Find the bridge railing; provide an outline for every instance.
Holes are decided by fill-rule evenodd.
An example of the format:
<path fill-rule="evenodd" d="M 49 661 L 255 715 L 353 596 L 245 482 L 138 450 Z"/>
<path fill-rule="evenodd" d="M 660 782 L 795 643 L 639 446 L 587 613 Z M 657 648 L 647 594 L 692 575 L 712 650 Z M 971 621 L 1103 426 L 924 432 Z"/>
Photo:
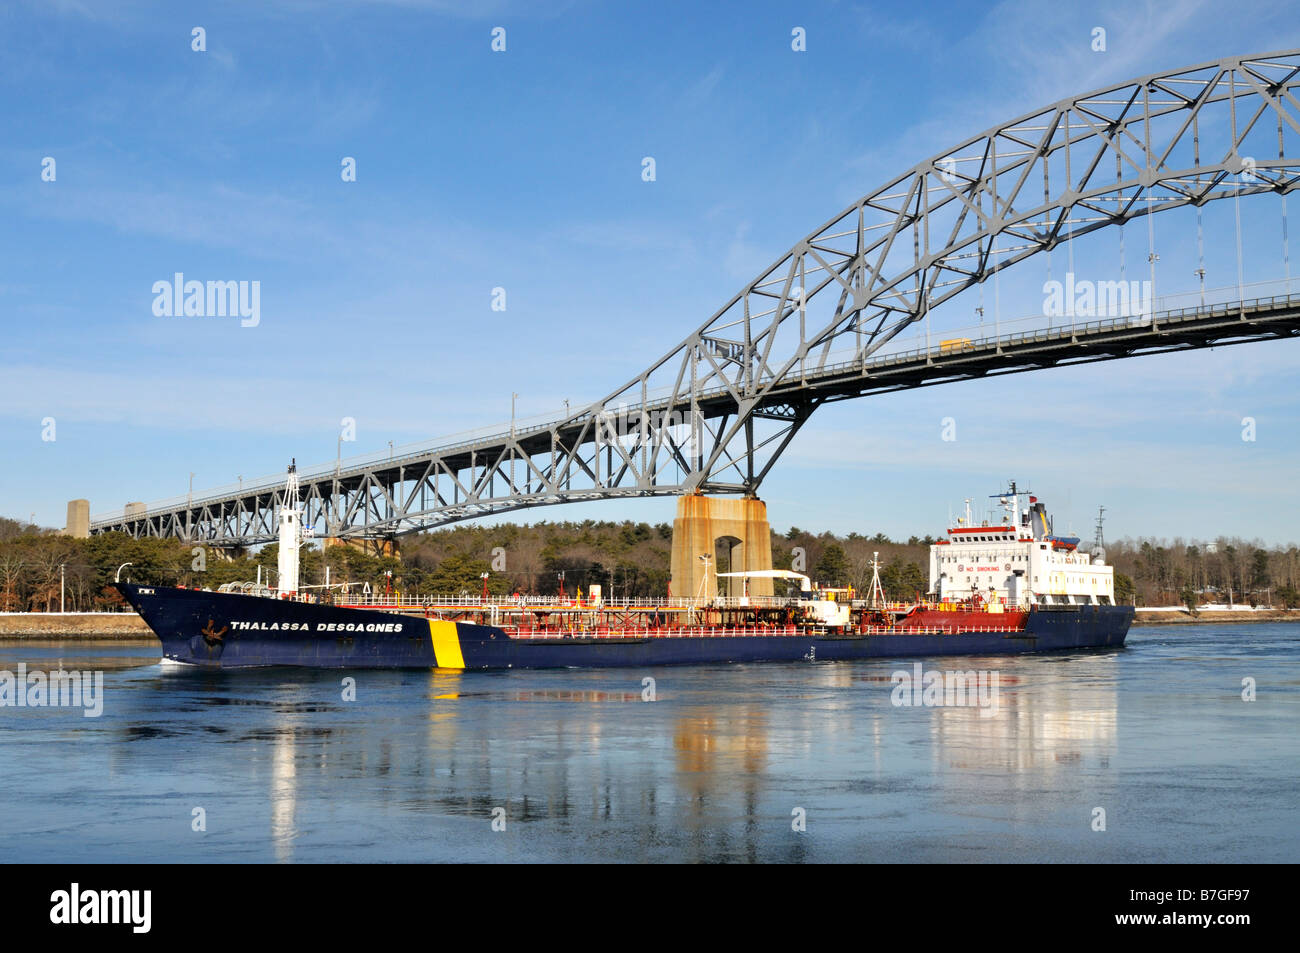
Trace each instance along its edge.
<path fill-rule="evenodd" d="M 1276 295 L 1241 301 L 1160 311 L 1147 315 L 1125 316 L 1079 322 L 1012 334 L 963 339 L 960 344 L 942 344 L 893 351 L 865 362 L 866 369 L 916 362 L 929 357 L 949 358 L 978 351 L 1029 343 L 1043 343 L 1110 331 L 1129 330 L 1181 320 L 1226 315 L 1300 305 L 1300 295 Z M 833 377 L 862 368 L 865 363 L 859 358 L 851 358 L 802 372 L 805 378 Z M 791 377 L 801 376 L 792 372 Z"/>

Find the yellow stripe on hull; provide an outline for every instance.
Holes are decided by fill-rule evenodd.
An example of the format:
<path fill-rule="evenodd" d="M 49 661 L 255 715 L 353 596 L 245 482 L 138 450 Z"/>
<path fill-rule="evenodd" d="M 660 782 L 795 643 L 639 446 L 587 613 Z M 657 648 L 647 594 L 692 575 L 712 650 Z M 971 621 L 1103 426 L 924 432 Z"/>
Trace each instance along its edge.
<path fill-rule="evenodd" d="M 431 639 L 437 668 L 464 669 L 465 666 L 455 621 L 430 620 Z"/>

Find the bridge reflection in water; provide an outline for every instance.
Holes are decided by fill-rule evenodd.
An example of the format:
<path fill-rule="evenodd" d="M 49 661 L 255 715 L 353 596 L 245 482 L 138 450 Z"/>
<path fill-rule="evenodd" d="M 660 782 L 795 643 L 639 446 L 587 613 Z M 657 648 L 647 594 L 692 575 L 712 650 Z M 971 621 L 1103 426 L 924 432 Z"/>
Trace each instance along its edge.
<path fill-rule="evenodd" d="M 973 707 L 895 708 L 890 674 L 914 663 L 768 665 L 656 671 L 657 701 L 644 702 L 639 672 L 365 673 L 358 680 L 356 702 L 337 702 L 339 678 L 308 672 L 292 686 L 282 681 L 251 688 L 277 695 L 265 727 L 246 726 L 241 738 L 242 799 L 269 804 L 269 846 L 278 861 L 377 854 L 405 860 L 650 859 L 671 857 L 696 861 L 872 858 L 875 839 L 917 833 L 938 802 L 987 813 L 999 823 L 1029 823 L 1043 812 L 1043 787 L 1073 789 L 1077 775 L 1105 776 L 1117 744 L 1116 658 L 1095 654 L 1054 666 L 1048 658 L 965 660 L 961 668 L 999 671 L 998 709 L 988 718 Z M 807 832 L 792 830 L 796 808 L 806 815 Z M 505 830 L 492 830 L 494 816 L 504 820 Z"/>

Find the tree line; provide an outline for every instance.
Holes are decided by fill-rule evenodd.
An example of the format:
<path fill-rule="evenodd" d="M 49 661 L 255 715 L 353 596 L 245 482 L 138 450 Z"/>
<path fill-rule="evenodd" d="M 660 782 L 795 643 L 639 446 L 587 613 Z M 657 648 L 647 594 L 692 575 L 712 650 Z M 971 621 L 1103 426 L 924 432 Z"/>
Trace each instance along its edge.
<path fill-rule="evenodd" d="M 1172 541 L 1150 539 L 1124 540 L 1107 546 L 1107 559 L 1116 566 L 1118 595 L 1129 598 L 1136 596 L 1139 605 L 1196 604 L 1211 602 L 1228 602 L 1253 605 L 1268 604 L 1289 608 L 1300 606 L 1300 550 L 1294 545 L 1269 547 L 1258 541 L 1220 537 L 1213 541 L 1189 541 L 1177 538 Z"/>
<path fill-rule="evenodd" d="M 486 584 L 492 594 L 568 595 L 597 583 L 611 597 L 663 597 L 669 590 L 672 525 L 587 520 L 482 526 L 465 524 L 399 539 L 400 555 L 383 555 L 350 546 L 311 543 L 302 550 L 300 587 L 323 586 L 328 568 L 330 583 L 417 595 L 474 595 Z M 0 611 L 59 611 L 61 591 L 69 612 L 122 607 L 122 600 L 109 585 L 124 562 L 123 578 L 152 584 L 196 586 L 214 589 L 225 583 L 261 580 L 274 586 L 278 549 L 274 543 L 255 550 L 228 552 L 174 539 L 135 539 L 116 532 L 80 540 L 16 520 L 0 518 Z M 1222 537 L 1214 541 L 1123 540 L 1108 545 L 1108 561 L 1115 567 L 1117 598 L 1142 605 L 1227 601 L 1295 607 L 1300 604 L 1300 550 Z M 822 586 L 848 586 L 865 595 L 871 586 L 873 559 L 878 559 L 883 587 L 889 599 L 907 601 L 927 591 L 930 536 L 894 540 L 885 535 L 813 533 L 795 527 L 771 537 L 772 566 L 800 571 Z M 730 571 L 729 549 L 720 543 L 713 566 L 718 573 Z"/>

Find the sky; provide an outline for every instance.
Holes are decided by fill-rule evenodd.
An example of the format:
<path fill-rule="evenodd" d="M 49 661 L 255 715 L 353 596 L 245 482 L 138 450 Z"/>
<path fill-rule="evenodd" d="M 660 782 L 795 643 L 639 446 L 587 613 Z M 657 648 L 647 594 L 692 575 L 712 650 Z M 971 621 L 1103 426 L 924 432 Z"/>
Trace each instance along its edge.
<path fill-rule="evenodd" d="M 808 232 L 916 163 L 994 125 L 1085 90 L 1224 57 L 1300 47 L 1300 26 L 1287 2 L 1161 3 L 688 3 L 401 0 L 269 0 L 204 3 L 21 1 L 0 5 L 0 378 L 0 514 L 61 528 L 68 499 L 89 498 L 93 514 L 202 489 L 334 460 L 342 418 L 357 421 L 345 458 L 510 420 L 512 392 L 521 419 L 601 397 L 668 351 Z M 1300 539 L 1294 475 L 1300 468 L 1300 340 L 1147 357 L 845 401 L 817 411 L 760 489 L 774 527 L 901 536 L 939 534 L 964 497 L 987 498 L 1011 479 L 1032 487 L 1057 515 L 1057 527 L 1089 536 L 1097 506 L 1107 506 L 1107 537 L 1243 537 L 1280 545 Z M 259 282 L 259 320 L 156 315 L 154 284 L 181 272 L 189 279 Z M 1243 198 L 1244 282 L 1259 288 L 1284 276 L 1280 199 Z M 1196 290 L 1195 220 L 1158 215 L 1162 294 Z M 1203 211 L 1207 284 L 1218 289 L 1238 282 L 1234 210 L 1221 201 Z M 509 518 L 672 520 L 671 499 L 545 507 Z M 1032 258 L 1003 277 L 1003 321 L 1032 314 L 1045 266 Z M 1146 269 L 1146 227 L 1127 235 L 1129 269 Z M 1101 231 L 1079 256 L 1114 256 L 1116 238 Z M 940 440 L 942 418 L 956 417 L 958 440 Z M 1107 50 L 1092 50 L 1094 27 L 1106 29 Z M 642 180 L 643 157 L 655 158 L 655 181 Z M 506 311 L 492 310 L 494 288 L 506 289 Z M 492 51 L 493 29 L 505 29 L 505 51 Z M 796 26 L 805 32 L 806 50 L 791 49 Z M 1255 440 L 1242 440 L 1245 417 L 1255 420 Z"/>

